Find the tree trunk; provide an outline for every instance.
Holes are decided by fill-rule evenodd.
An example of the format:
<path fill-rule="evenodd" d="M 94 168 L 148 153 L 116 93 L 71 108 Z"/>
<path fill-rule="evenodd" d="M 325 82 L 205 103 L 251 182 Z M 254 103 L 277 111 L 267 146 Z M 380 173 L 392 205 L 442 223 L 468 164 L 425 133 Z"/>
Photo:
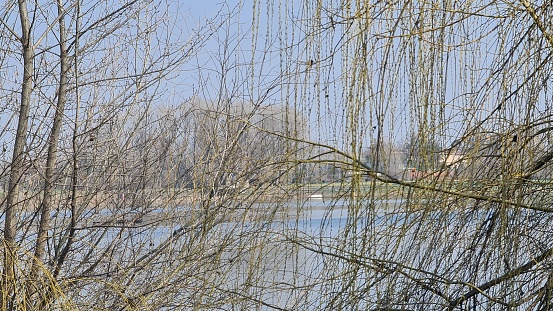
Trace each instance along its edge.
<path fill-rule="evenodd" d="M 2 300 L 2 309 L 11 308 L 10 297 L 13 293 L 16 276 L 15 269 L 15 259 L 17 251 L 15 244 L 16 228 L 16 215 L 17 211 L 19 182 L 23 173 L 25 152 L 24 148 L 26 140 L 31 96 L 33 85 L 34 66 L 33 62 L 34 56 L 34 51 L 31 38 L 31 25 L 29 20 L 26 2 L 25 0 L 18 0 L 20 20 L 22 32 L 20 39 L 22 44 L 24 69 L 23 78 L 21 89 L 21 98 L 18 123 L 15 140 L 6 203 L 4 237 L 5 242 L 4 247 L 4 266 Z"/>
<path fill-rule="evenodd" d="M 60 57 L 60 78 L 58 88 L 58 94 L 57 103 L 50 135 L 44 181 L 43 199 L 41 205 L 41 214 L 34 254 L 34 262 L 31 272 L 31 280 L 38 276 L 40 263 L 44 256 L 45 248 L 50 221 L 50 213 L 52 209 L 52 190 L 55 179 L 54 174 L 56 167 L 57 151 L 63 116 L 65 108 L 68 78 L 69 62 L 67 49 L 66 45 L 67 35 L 64 23 L 64 16 L 65 12 L 61 0 L 58 0 L 58 13 Z"/>

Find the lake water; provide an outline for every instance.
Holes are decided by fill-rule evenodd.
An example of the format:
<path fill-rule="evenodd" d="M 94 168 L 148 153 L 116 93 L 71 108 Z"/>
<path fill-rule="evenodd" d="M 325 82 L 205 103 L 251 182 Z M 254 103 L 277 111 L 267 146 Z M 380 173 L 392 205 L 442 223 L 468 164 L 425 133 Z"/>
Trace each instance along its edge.
<path fill-rule="evenodd" d="M 137 254 L 131 256 L 131 250 L 117 252 L 112 259 L 122 265 L 130 260 L 156 250 L 174 235 L 179 235 L 179 241 L 172 242 L 173 256 L 186 256 L 202 262 L 202 267 L 193 278 L 191 288 L 207 286 L 199 280 L 206 278 L 212 286 L 217 288 L 216 292 L 222 301 L 209 302 L 224 310 L 269 310 L 281 308 L 292 310 L 319 310 L 335 304 L 328 301 L 334 292 L 345 285 L 354 274 L 356 282 L 366 282 L 364 272 L 352 270 L 347 261 L 324 253 L 336 253 L 342 255 L 340 250 L 358 251 L 366 247 L 362 228 L 374 223 L 384 226 L 401 224 L 406 215 L 396 212 L 401 208 L 402 200 L 381 201 L 370 213 L 362 205 L 357 212 L 347 200 L 326 201 L 310 200 L 303 202 L 284 202 L 275 207 L 274 203 L 256 204 L 251 212 L 266 212 L 275 209 L 271 217 L 260 217 L 267 220 L 250 221 L 251 216 L 242 218 L 236 215 L 234 219 L 212 223 L 206 227 L 201 218 L 197 222 L 175 218 L 175 223 L 165 222 L 153 230 L 145 230 L 141 227 L 166 211 L 154 211 L 137 223 L 137 228 L 122 228 L 125 224 L 99 222 L 111 216 L 109 211 L 99 211 L 97 218 L 88 221 L 94 226 L 89 231 L 104 234 L 97 248 L 104 249 L 117 240 L 132 240 L 141 250 L 134 250 Z M 193 300 L 196 295 L 192 290 L 183 290 L 177 300 Z M 199 215 L 190 213 L 190 208 L 181 207 L 176 213 L 184 215 Z M 353 220 L 359 232 L 345 230 Z M 113 228 L 94 228 L 105 224 L 113 225 Z M 354 303 L 358 308 L 368 303 L 359 301 Z M 197 300 L 211 300 L 215 298 L 208 296 Z"/>
<path fill-rule="evenodd" d="M 110 249 L 110 259 L 101 269 L 109 276 L 111 271 L 130 270 L 151 253 L 158 262 L 145 271 L 140 271 L 135 280 L 145 279 L 165 269 L 174 269 L 173 261 L 178 267 L 183 288 L 172 298 L 178 301 L 186 301 L 186 309 L 259 310 L 285 309 L 290 310 L 350 309 L 363 310 L 374 307 L 399 306 L 405 300 L 407 306 L 415 301 L 444 301 L 433 296 L 431 291 L 414 290 L 413 285 L 428 279 L 454 276 L 466 280 L 471 280 L 470 262 L 482 242 L 473 240 L 471 235 L 490 219 L 491 214 L 486 210 L 462 212 L 455 210 L 431 211 L 424 208 L 426 201 L 408 201 L 399 199 L 367 202 L 309 200 L 297 202 L 255 204 L 242 212 L 231 211 L 224 217 L 210 220 L 190 207 L 154 210 L 145 215 L 139 215 L 134 212 L 121 216 L 122 222 L 108 221 L 113 215 L 108 209 L 99 211 L 82 221 L 91 226 L 78 231 L 83 240 L 74 246 L 84 250 L 74 254 L 71 260 L 80 261 L 90 249 L 91 241 L 95 241 L 98 255 Z M 461 283 L 438 288 L 444 293 L 452 296 L 467 289 Z M 60 224 L 67 222 L 68 212 L 58 211 L 52 214 L 54 221 Z M 148 285 L 135 281 L 136 291 Z M 85 272 L 88 266 L 84 265 L 72 273 Z M 55 229 L 50 233 L 55 236 L 63 233 L 61 229 Z M 252 221 L 251 212 L 263 216 Z M 490 278 L 495 274 L 491 272 L 482 276 Z M 172 220 L 155 221 L 170 216 Z M 164 253 L 154 253 L 162 248 Z M 83 292 L 93 292 L 90 287 Z M 529 255 L 520 253 L 521 258 Z M 440 282 L 450 282 L 445 278 Z"/>
<path fill-rule="evenodd" d="M 281 208 L 288 211 L 288 217 L 281 215 L 273 220 L 265 222 L 248 222 L 232 221 L 219 224 L 210 229 L 208 241 L 216 248 L 223 241 L 232 241 L 216 258 L 219 271 L 215 275 L 218 289 L 227 293 L 239 293 L 238 297 L 247 298 L 242 301 L 223 304 L 219 307 L 226 310 L 269 310 L 281 308 L 291 310 L 319 310 L 349 304 L 358 309 L 363 309 L 373 303 L 361 297 L 356 301 L 341 301 L 347 294 L 337 296 L 336 292 L 349 287 L 348 283 L 352 281 L 358 285 L 369 282 L 372 275 L 366 268 L 359 269 L 359 265 L 348 264 L 347 252 L 367 251 L 367 255 L 378 257 L 388 250 L 370 244 L 365 227 L 376 225 L 384 230 L 394 228 L 398 231 L 404 230 L 402 225 L 411 214 L 399 212 L 404 200 L 388 200 L 379 202 L 370 212 L 364 208 L 360 211 L 352 210 L 351 204 L 345 200 L 326 202 L 319 200 L 310 200 L 298 206 L 291 202 Z M 154 245 L 165 239 L 171 231 L 159 232 Z M 383 294 L 372 289 L 366 296 L 377 296 Z M 378 241 L 379 244 L 395 241 L 391 237 L 389 241 Z M 333 295 L 339 298 L 333 302 Z"/>

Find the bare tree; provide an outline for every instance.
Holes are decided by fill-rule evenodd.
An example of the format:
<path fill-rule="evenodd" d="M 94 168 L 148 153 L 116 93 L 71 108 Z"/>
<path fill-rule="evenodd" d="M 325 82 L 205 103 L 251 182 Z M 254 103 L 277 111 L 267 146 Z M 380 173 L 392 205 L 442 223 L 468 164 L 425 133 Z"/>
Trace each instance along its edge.
<path fill-rule="evenodd" d="M 78 299 L 83 290 L 94 293 L 92 288 L 73 290 L 77 279 L 110 272 L 102 263 L 116 244 L 103 245 L 107 233 L 114 230 L 111 225 L 123 221 L 122 230 L 142 214 L 129 214 L 119 199 L 126 193 L 140 193 L 141 198 L 132 198 L 144 209 L 159 197 L 144 199 L 153 185 L 146 182 L 151 176 L 167 152 L 167 145 L 175 141 L 167 134 L 175 130 L 169 126 L 155 133 L 168 139 L 156 147 L 153 160 L 145 159 L 128 167 L 128 162 L 137 160 L 125 153 L 136 147 L 130 144 L 139 137 L 130 131 L 140 126 L 152 127 L 156 123 L 141 119 L 150 114 L 151 106 L 165 95 L 157 91 L 169 73 L 177 70 L 203 43 L 207 35 L 217 27 L 215 20 L 197 26 L 188 38 L 174 32 L 174 26 L 162 23 L 169 15 L 170 3 L 147 1 L 134 1 L 118 3 L 97 2 L 84 4 L 79 1 L 32 5 L 29 14 L 27 1 L 18 1 L 18 8 L 7 4 L 3 9 L 2 38 L 10 49 L 23 51 L 9 60 L 13 76 L 20 70 L 23 74 L 22 80 L 6 81 L 4 91 L 20 94 L 9 181 L 5 199 L 2 295 L 2 308 L 7 309 L 37 309 L 83 306 L 91 301 Z M 125 174 L 131 171 L 143 170 L 139 176 L 133 175 L 130 184 L 123 180 L 115 183 L 118 173 Z M 88 218 L 108 211 L 112 214 L 97 221 Z M 145 144 L 160 138 L 152 135 Z M 114 184 L 121 187 L 117 193 L 111 188 Z M 16 23 L 21 24 L 21 34 L 17 33 Z M 115 209 L 111 207 L 110 200 L 115 200 Z"/>

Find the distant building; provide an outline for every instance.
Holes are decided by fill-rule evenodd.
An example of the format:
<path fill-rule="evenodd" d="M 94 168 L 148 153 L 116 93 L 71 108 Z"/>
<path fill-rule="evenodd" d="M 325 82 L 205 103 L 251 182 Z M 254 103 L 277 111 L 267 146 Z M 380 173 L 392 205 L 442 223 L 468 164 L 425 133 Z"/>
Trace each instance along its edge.
<path fill-rule="evenodd" d="M 444 153 L 443 152 L 441 161 L 445 164 L 446 168 L 450 169 L 451 170 L 455 170 L 459 168 L 463 162 L 464 160 L 464 154 L 460 153 L 455 153 L 447 152 L 449 153 Z"/>

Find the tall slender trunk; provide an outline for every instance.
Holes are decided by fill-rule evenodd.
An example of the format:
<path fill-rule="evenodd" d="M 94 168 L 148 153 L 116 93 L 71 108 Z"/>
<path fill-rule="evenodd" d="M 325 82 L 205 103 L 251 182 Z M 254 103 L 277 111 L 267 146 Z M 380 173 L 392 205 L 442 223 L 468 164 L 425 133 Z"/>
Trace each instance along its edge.
<path fill-rule="evenodd" d="M 80 93 L 79 90 L 79 72 L 78 68 L 79 50 L 79 37 L 81 20 L 80 19 L 80 0 L 76 0 L 75 27 L 75 45 L 73 58 L 74 78 L 74 85 L 76 105 L 75 109 L 73 135 L 72 140 L 72 162 L 71 185 L 71 198 L 70 202 L 71 212 L 71 219 L 69 227 L 66 231 L 65 235 L 67 239 L 60 253 L 56 255 L 56 265 L 52 276 L 56 279 L 59 274 L 62 266 L 70 250 L 76 230 L 77 220 L 77 180 L 78 165 L 77 140 L 79 128 Z"/>
<path fill-rule="evenodd" d="M 43 197 L 40 209 L 41 213 L 34 253 L 34 262 L 30 274 L 32 280 L 38 275 L 40 265 L 39 264 L 44 256 L 48 230 L 50 223 L 50 213 L 52 209 L 52 191 L 55 178 L 54 174 L 56 166 L 57 155 L 57 151 L 63 116 L 65 108 L 69 65 L 68 54 L 66 46 L 67 35 L 64 23 L 64 16 L 65 12 L 61 0 L 58 0 L 58 11 L 59 17 L 58 21 L 59 27 L 60 67 L 60 78 L 58 88 L 58 92 L 57 103 L 48 144 L 48 148 L 47 159 L 44 178 L 44 186 Z"/>
<path fill-rule="evenodd" d="M 2 309 L 11 309 L 10 298 L 13 294 L 16 275 L 15 270 L 15 259 L 17 250 L 15 245 L 16 227 L 16 218 L 18 199 L 18 190 L 21 177 L 23 173 L 25 152 L 24 147 L 26 142 L 31 95 L 33 84 L 34 67 L 33 63 L 34 55 L 33 44 L 31 38 L 31 26 L 28 13 L 26 0 L 19 0 L 18 2 L 22 34 L 20 38 L 22 43 L 24 71 L 21 89 L 21 99 L 19 111 L 19 116 L 12 159 L 6 203 L 4 234 L 4 266 L 2 296 Z"/>

